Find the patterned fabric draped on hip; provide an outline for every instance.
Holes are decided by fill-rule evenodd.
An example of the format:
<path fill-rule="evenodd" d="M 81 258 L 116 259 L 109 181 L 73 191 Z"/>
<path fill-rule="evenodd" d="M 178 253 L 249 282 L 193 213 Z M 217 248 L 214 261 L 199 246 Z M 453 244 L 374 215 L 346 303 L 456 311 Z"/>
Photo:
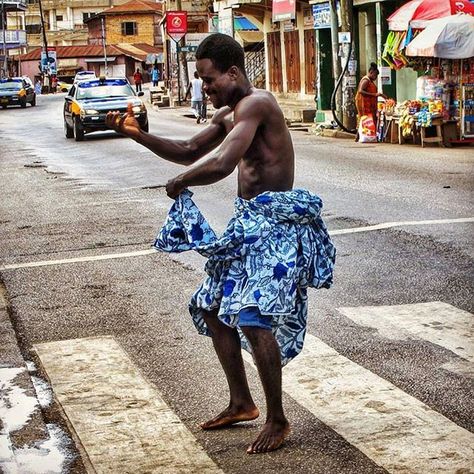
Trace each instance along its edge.
<path fill-rule="evenodd" d="M 299 189 L 285 192 L 265 192 L 250 200 L 235 199 L 235 212 L 223 234 L 218 238 L 193 201 L 191 192 L 187 189 L 176 199 L 154 243 L 155 249 L 166 252 L 181 252 L 193 249 L 208 258 L 205 268 L 207 278 L 192 297 L 189 308 L 194 323 L 200 334 L 210 335 L 203 317 L 203 312 L 216 311 L 219 319 L 228 326 L 239 328 L 239 313 L 243 308 L 257 307 L 262 315 L 272 316 L 272 329 L 280 348 L 282 365 L 286 364 L 302 350 L 306 328 L 307 314 L 307 287 L 328 288 L 332 285 L 336 251 L 321 217 L 322 202 L 319 197 L 305 190 Z M 239 329 L 243 348 L 251 352 L 248 342 Z"/>

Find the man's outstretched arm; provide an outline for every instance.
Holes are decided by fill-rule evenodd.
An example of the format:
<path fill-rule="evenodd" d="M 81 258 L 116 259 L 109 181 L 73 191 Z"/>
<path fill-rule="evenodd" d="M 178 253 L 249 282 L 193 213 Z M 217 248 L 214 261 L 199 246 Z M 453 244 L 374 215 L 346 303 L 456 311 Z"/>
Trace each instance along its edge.
<path fill-rule="evenodd" d="M 227 111 L 217 112 L 209 125 L 201 132 L 189 139 L 185 140 L 174 140 L 150 134 L 141 130 L 139 125 L 133 114 L 132 105 L 129 103 L 127 113 L 123 116 L 118 112 L 110 112 L 107 114 L 106 121 L 107 126 L 145 146 L 157 155 L 169 161 L 184 165 L 190 165 L 217 147 L 224 140 L 226 133 L 223 118 Z"/>
<path fill-rule="evenodd" d="M 180 194 L 182 190 L 190 186 L 195 186 L 212 184 L 223 179 L 232 173 L 250 146 L 253 140 L 258 127 L 262 120 L 258 105 L 248 99 L 243 102 L 235 111 L 235 123 L 233 128 L 224 141 L 217 154 L 199 165 L 169 181 L 166 187 L 166 190 L 169 197 L 174 199 Z"/>

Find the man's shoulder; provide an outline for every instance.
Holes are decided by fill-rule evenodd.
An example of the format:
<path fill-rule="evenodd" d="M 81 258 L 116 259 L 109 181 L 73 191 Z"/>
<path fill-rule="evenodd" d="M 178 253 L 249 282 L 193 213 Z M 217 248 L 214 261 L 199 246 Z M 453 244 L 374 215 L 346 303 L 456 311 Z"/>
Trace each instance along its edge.
<path fill-rule="evenodd" d="M 278 104 L 274 96 L 269 92 L 265 90 L 257 89 L 253 89 L 252 93 L 248 95 L 241 99 L 235 108 L 236 113 L 243 112 L 253 111 L 257 112 L 262 113 L 266 111 L 273 111 L 279 108 Z"/>

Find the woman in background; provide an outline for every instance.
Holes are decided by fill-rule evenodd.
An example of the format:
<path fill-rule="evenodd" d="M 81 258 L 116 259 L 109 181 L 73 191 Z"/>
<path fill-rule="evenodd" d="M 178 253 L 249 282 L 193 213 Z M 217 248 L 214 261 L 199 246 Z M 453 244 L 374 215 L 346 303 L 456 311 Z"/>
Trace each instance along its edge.
<path fill-rule="evenodd" d="M 379 93 L 377 87 L 376 83 L 379 72 L 376 63 L 372 62 L 370 65 L 368 72 L 360 81 L 356 95 L 355 102 L 357 110 L 357 124 L 359 124 L 360 118 L 365 115 L 372 115 L 372 119 L 376 124 L 377 116 L 377 98 L 380 97 L 387 98 L 383 93 Z M 356 142 L 359 138 L 357 132 Z"/>

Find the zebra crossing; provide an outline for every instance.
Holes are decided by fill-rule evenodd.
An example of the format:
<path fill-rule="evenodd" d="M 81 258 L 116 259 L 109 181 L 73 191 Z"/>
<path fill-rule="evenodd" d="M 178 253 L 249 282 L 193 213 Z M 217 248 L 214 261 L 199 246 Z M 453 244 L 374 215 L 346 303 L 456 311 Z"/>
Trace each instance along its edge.
<path fill-rule="evenodd" d="M 35 348 L 50 379 L 55 393 L 83 445 L 96 472 L 225 473 L 206 453 L 185 425 L 164 401 L 158 390 L 142 376 L 129 357 L 111 336 L 37 344 Z M 315 336 L 307 334 L 303 352 L 283 370 L 283 389 L 293 399 L 384 470 L 395 473 L 474 473 L 474 434 L 371 371 L 345 357 Z M 467 366 L 472 363 L 472 314 L 441 302 L 410 305 L 373 307 L 341 308 L 340 312 L 358 324 L 376 329 L 382 337 L 392 340 L 416 338 L 441 346 L 457 355 Z M 252 366 L 251 356 L 245 353 L 245 360 Z"/>

